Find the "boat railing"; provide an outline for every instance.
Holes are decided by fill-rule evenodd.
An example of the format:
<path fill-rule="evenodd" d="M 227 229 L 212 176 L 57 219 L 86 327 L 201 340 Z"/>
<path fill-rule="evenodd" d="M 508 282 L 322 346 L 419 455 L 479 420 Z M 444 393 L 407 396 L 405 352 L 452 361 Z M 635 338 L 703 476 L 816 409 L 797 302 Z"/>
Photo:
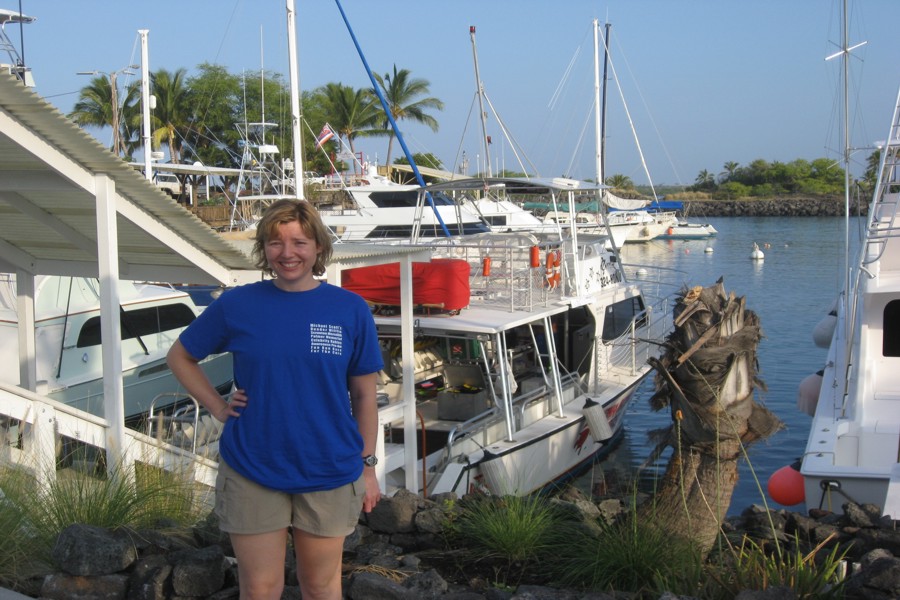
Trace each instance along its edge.
<path fill-rule="evenodd" d="M 897 222 L 898 218 L 898 205 L 900 205 L 900 185 L 898 167 L 900 163 L 900 96 L 894 110 L 887 141 L 883 148 L 872 203 L 870 208 L 865 252 L 863 252 L 861 266 L 865 266 L 880 259 L 886 249 L 888 240 L 900 236 L 900 226 Z"/>
<path fill-rule="evenodd" d="M 452 459 L 454 446 L 465 439 L 472 439 L 473 434 L 481 433 L 482 439 L 475 442 L 482 447 L 489 445 L 494 441 L 487 438 L 491 424 L 503 425 L 505 421 L 498 407 L 494 406 L 453 427 L 449 432 L 441 460 L 442 463 Z"/>
<path fill-rule="evenodd" d="M 562 243 L 558 241 L 539 241 L 534 235 L 525 233 L 474 235 L 467 238 L 452 238 L 445 242 L 438 240 L 430 244 L 438 257 L 459 259 L 468 262 L 470 267 L 470 287 L 473 303 L 501 308 L 510 311 L 531 311 L 538 307 L 544 307 L 560 300 L 563 296 L 564 286 L 561 279 L 565 276 L 561 267 L 562 253 Z"/>
<path fill-rule="evenodd" d="M 555 407 L 555 397 L 548 381 L 545 386 L 522 394 L 513 399 L 513 407 L 516 412 L 516 420 L 517 428 L 522 428 L 528 424 L 527 412 L 537 404 L 542 403 L 546 404 L 545 416 L 553 411 Z M 578 374 L 565 371 L 560 376 L 563 394 L 575 397 L 586 392 L 587 388 L 582 382 Z M 564 369 L 560 363 L 559 368 Z"/>
<path fill-rule="evenodd" d="M 646 366 L 650 357 L 659 355 L 661 346 L 673 327 L 669 297 L 656 298 L 645 296 L 646 307 L 633 318 L 628 328 L 615 339 L 607 340 L 595 339 L 595 360 L 598 367 L 597 372 L 613 378 L 618 377 L 631 378 Z"/>

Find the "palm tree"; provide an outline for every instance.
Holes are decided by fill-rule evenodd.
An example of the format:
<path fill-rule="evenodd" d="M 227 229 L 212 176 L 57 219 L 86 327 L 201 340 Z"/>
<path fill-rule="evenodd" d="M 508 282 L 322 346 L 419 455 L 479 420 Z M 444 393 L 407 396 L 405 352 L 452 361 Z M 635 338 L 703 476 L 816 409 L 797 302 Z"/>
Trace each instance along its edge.
<path fill-rule="evenodd" d="M 189 95 L 189 90 L 185 84 L 186 69 L 181 68 L 171 73 L 163 68 L 151 74 L 151 86 L 157 101 L 156 107 L 151 114 L 151 143 L 153 148 L 159 148 L 164 140 L 168 143 L 170 162 L 180 162 L 182 142 L 190 122 L 191 111 L 187 99 Z"/>
<path fill-rule="evenodd" d="M 338 136 L 346 140 L 352 153 L 355 154 L 355 139 L 361 135 L 371 135 L 382 114 L 374 96 L 369 89 L 357 89 L 338 83 L 329 83 L 316 90 L 314 94 L 315 100 L 319 105 L 324 118 Z"/>
<path fill-rule="evenodd" d="M 425 111 L 428 109 L 442 110 L 444 105 L 442 101 L 434 97 L 418 98 L 429 93 L 429 83 L 426 79 L 410 78 L 410 70 L 404 69 L 398 70 L 394 64 L 392 74 L 388 73 L 383 76 L 374 74 L 378 84 L 382 90 L 390 112 L 395 122 L 406 119 L 427 125 L 434 131 L 438 131 L 438 122 Z M 386 163 L 389 169 L 393 141 L 395 133 L 390 127 L 390 121 L 385 117 L 383 123 L 383 129 L 388 130 L 389 140 Z"/>
<path fill-rule="evenodd" d="M 723 166 L 723 171 L 720 175 L 720 180 L 724 182 L 732 180 L 737 172 L 739 167 L 739 163 L 735 161 L 726 161 Z"/>
<path fill-rule="evenodd" d="M 123 140 L 130 139 L 131 133 L 127 125 L 127 118 L 120 118 L 121 115 L 126 115 L 137 106 L 139 98 L 139 89 L 136 83 L 126 87 L 124 100 L 120 99 L 117 88 L 114 91 L 113 84 L 116 80 L 115 73 L 110 75 L 104 74 L 92 78 L 89 84 L 80 90 L 78 99 L 68 117 L 80 126 L 109 127 L 116 129 L 109 150 L 120 156 L 123 150 Z"/>
<path fill-rule="evenodd" d="M 694 187 L 699 190 L 706 189 L 712 189 L 715 185 L 715 178 L 712 173 L 705 169 L 701 170 L 696 178 Z"/>
<path fill-rule="evenodd" d="M 604 183 L 609 186 L 618 190 L 626 190 L 633 189 L 634 187 L 633 181 L 627 176 L 623 174 L 613 174 L 612 176 L 606 177 Z"/>

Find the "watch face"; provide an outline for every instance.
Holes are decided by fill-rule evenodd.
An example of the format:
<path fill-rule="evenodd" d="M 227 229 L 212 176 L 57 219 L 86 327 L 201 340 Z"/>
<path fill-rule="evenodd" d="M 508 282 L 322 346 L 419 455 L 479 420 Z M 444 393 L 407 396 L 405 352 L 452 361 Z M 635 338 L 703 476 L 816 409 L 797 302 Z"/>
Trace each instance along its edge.
<path fill-rule="evenodd" d="M 378 461 L 377 457 L 373 455 L 370 455 L 363 458 L 363 461 L 366 466 L 373 466 L 377 465 Z"/>

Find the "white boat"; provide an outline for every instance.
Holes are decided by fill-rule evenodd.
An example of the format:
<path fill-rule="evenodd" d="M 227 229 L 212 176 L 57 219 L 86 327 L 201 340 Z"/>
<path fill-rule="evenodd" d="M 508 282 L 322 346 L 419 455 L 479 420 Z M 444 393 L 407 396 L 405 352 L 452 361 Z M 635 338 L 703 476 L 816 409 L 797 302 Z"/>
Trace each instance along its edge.
<path fill-rule="evenodd" d="M 97 280 L 77 277 L 42 276 L 35 279 L 35 339 L 38 388 L 46 396 L 99 416 L 103 416 L 103 372 L 100 329 L 100 287 Z M 176 393 L 181 389 L 165 362 L 165 354 L 179 334 L 198 315 L 199 309 L 187 293 L 164 286 L 121 281 L 118 285 L 121 300 L 122 360 L 126 419 L 148 412 L 153 399 L 162 394 L 167 394 L 156 408 L 161 408 L 177 399 Z M 15 275 L 0 275 L 0 381 L 14 385 L 19 385 L 18 319 Z M 230 355 L 218 355 L 203 361 L 203 368 L 220 390 L 227 391 L 232 382 L 232 364 Z"/>
<path fill-rule="evenodd" d="M 420 186 L 414 185 L 398 184 L 379 174 L 372 164 L 360 184 L 345 187 L 347 201 L 338 206 L 316 206 L 323 221 L 341 242 L 375 242 L 397 240 L 426 239 L 491 232 L 486 222 L 463 202 L 457 202 L 446 194 L 437 191 L 423 198 L 419 194 Z"/>
<path fill-rule="evenodd" d="M 673 227 L 677 220 L 675 213 L 671 211 L 660 212 L 643 210 L 611 210 L 607 216 L 611 227 L 626 227 L 625 243 L 645 243 L 657 238 Z"/>
<path fill-rule="evenodd" d="M 900 358 L 900 195 L 900 101 L 899 95 L 887 139 L 881 151 L 880 165 L 864 238 L 855 265 L 848 264 L 844 293 L 839 298 L 833 334 L 825 363 L 809 437 L 800 468 L 804 481 L 806 506 L 837 510 L 847 501 L 874 504 L 896 519 L 900 515 Z"/>
<path fill-rule="evenodd" d="M 710 223 L 694 223 L 681 219 L 677 219 L 674 223 L 670 224 L 663 234 L 658 235 L 655 239 L 670 240 L 688 240 L 707 239 L 716 236 L 718 232 Z"/>
<path fill-rule="evenodd" d="M 497 494 L 526 494 L 549 487 L 573 475 L 609 451 L 622 432 L 627 405 L 639 383 L 650 371 L 646 358 L 656 354 L 671 320 L 665 301 L 651 302 L 637 282 L 629 281 L 615 250 L 607 248 L 608 238 L 568 230 L 564 238 L 517 233 L 468 236 L 428 245 L 432 260 L 412 282 L 413 304 L 421 308 L 414 317 L 416 338 L 412 355 L 403 354 L 399 300 L 386 300 L 384 294 L 401 297 L 396 274 L 383 288 L 373 289 L 368 281 L 383 281 L 386 272 L 344 271 L 342 284 L 366 297 L 372 304 L 388 365 L 382 375 L 380 416 L 385 431 L 380 476 L 388 490 L 407 486 L 411 474 L 419 477 L 417 493 L 426 493 L 487 491 Z M 453 186 L 503 186 L 510 190 L 560 195 L 599 191 L 591 184 L 562 185 L 551 180 L 497 180 L 451 183 L 429 186 L 448 193 Z M 392 458 L 395 453 L 416 456 L 415 463 Z M 399 416 L 411 400 L 416 412 Z"/>

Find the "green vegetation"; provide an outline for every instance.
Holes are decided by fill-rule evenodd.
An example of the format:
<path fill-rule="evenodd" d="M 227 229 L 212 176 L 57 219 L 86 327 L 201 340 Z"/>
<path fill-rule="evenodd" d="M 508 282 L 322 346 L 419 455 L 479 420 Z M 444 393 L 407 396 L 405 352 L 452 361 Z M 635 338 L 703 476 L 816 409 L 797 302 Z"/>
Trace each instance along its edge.
<path fill-rule="evenodd" d="M 145 464 L 137 463 L 133 475 L 121 473 L 111 477 L 92 469 L 88 472 L 69 469 L 59 471 L 55 483 L 38 482 L 28 471 L 8 466 L 0 467 L 0 539 L 4 540 L 0 547 L 0 583 L 14 586 L 14 581 L 24 579 L 52 565 L 51 552 L 59 533 L 72 524 L 83 524 L 109 528 L 187 528 L 199 521 L 203 513 L 194 482 L 190 477 L 165 471 Z M 86 464 L 76 459 L 72 464 Z"/>
<path fill-rule="evenodd" d="M 157 99 L 156 108 L 151 112 L 152 150 L 165 148 L 172 162 L 191 163 L 199 161 L 208 166 L 239 168 L 242 154 L 242 136 L 234 125 L 265 122 L 276 124 L 267 130 L 266 142 L 285 148 L 293 147 L 289 87 L 280 75 L 267 72 L 258 77 L 231 74 L 222 66 L 202 63 L 191 76 L 184 68 L 171 72 L 161 69 L 150 74 L 150 91 Z M 327 154 L 316 147 L 316 137 L 327 123 L 337 135 L 323 145 L 328 153 L 341 149 L 340 140 L 355 154 L 355 140 L 361 136 L 388 136 L 387 155 L 389 161 L 392 148 L 393 134 L 373 88 L 356 89 L 339 83 L 330 83 L 303 94 L 301 101 L 303 109 L 302 142 L 306 171 L 331 172 Z M 83 127 L 113 127 L 115 135 L 110 150 L 130 161 L 142 144 L 139 81 L 119 90 L 115 74 L 102 74 L 95 77 L 80 91 L 78 99 L 68 117 Z M 395 121 L 409 120 L 424 124 L 436 131 L 439 124 L 429 111 L 443 109 L 443 102 L 429 95 L 429 81 L 411 76 L 410 70 L 395 67 L 392 72 L 376 77 Z"/>
<path fill-rule="evenodd" d="M 775 161 L 771 163 L 759 158 L 744 166 L 732 161 L 726 162 L 718 176 L 706 170 L 701 171 L 688 191 L 708 194 L 712 199 L 723 200 L 750 197 L 768 197 L 786 195 L 824 196 L 831 195 L 842 195 L 844 190 L 844 171 L 836 161 L 824 157 L 809 161 L 801 158 L 788 163 Z M 878 158 L 877 150 L 868 160 L 869 167 L 862 179 L 857 182 L 865 192 L 872 189 Z"/>
<path fill-rule="evenodd" d="M 493 584 L 508 585 L 518 585 L 527 574 L 531 574 L 539 567 L 541 559 L 549 555 L 557 532 L 565 527 L 565 514 L 555 505 L 547 502 L 546 498 L 537 495 L 524 497 L 511 496 L 495 497 L 484 495 L 469 495 L 460 500 L 455 519 L 445 525 L 445 534 L 451 547 L 464 549 L 466 562 L 474 565 L 487 572 Z"/>
<path fill-rule="evenodd" d="M 836 544 L 825 552 L 825 543 L 802 553 L 800 540 L 793 540 L 790 551 L 778 543 L 773 549 L 744 536 L 735 545 L 723 534 L 717 553 L 705 559 L 690 540 L 674 539 L 637 517 L 636 502 L 616 520 L 586 519 L 572 504 L 537 495 L 525 497 L 469 495 L 447 507 L 444 536 L 458 562 L 457 568 L 468 580 L 479 577 L 494 587 L 512 589 L 525 582 L 600 592 L 618 591 L 632 593 L 634 598 L 658 598 L 663 591 L 706 600 L 732 599 L 742 590 L 762 590 L 780 586 L 791 588 L 799 599 L 840 598 L 839 574 L 843 556 Z M 185 531 L 203 515 L 195 486 L 189 477 L 170 473 L 139 463 L 133 477 L 98 474 L 96 469 L 60 471 L 56 483 L 43 485 L 25 471 L 5 466 L 0 470 L 0 584 L 15 588 L 17 582 L 52 568 L 51 548 L 61 530 L 76 522 L 108 528 L 167 528 L 171 531 Z"/>
<path fill-rule="evenodd" d="M 839 573 L 843 557 L 836 546 L 823 556 L 823 544 L 804 554 L 799 549 L 800 541 L 795 539 L 790 551 L 779 545 L 771 549 L 745 536 L 736 547 L 722 534 L 718 554 L 708 558 L 688 539 L 676 539 L 637 516 L 635 507 L 609 522 L 600 517 L 587 521 L 565 504 L 543 496 L 517 497 L 468 496 L 460 500 L 444 529 L 448 545 L 459 554 L 459 569 L 470 578 L 476 573 L 495 586 L 509 588 L 524 583 L 537 583 L 598 592 L 630 592 L 637 598 L 657 598 L 664 592 L 707 600 L 733 599 L 741 590 L 764 590 L 779 586 L 790 588 L 802 599 L 840 597 Z"/>

